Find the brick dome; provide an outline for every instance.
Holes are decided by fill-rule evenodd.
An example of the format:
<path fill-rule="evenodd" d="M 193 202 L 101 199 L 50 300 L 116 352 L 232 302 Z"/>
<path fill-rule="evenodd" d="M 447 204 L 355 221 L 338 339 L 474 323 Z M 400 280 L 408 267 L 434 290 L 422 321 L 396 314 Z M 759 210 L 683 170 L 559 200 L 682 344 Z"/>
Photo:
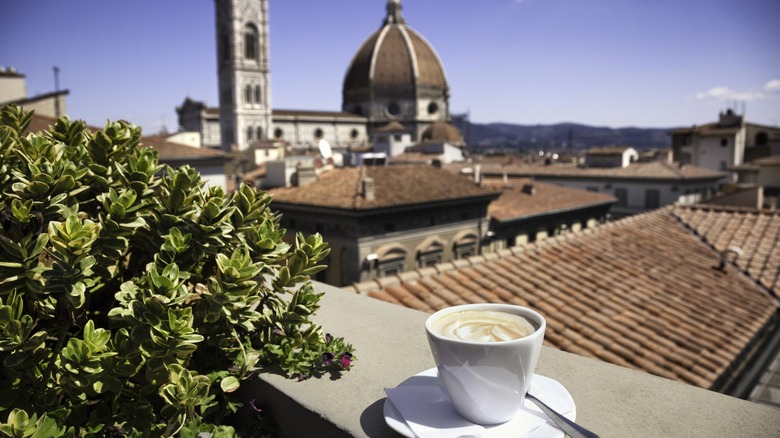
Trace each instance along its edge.
<path fill-rule="evenodd" d="M 437 105 L 429 107 L 428 111 L 447 110 L 437 103 L 446 103 L 449 96 L 449 89 L 443 67 L 435 50 L 422 36 L 407 26 L 401 14 L 400 0 L 388 0 L 387 5 L 387 14 L 381 28 L 368 37 L 356 53 L 346 74 L 343 86 L 343 106 L 345 110 L 359 113 L 371 117 L 369 109 L 379 100 L 397 100 L 412 99 L 417 100 L 436 99 Z M 392 107 L 387 112 L 390 119 L 398 113 Z"/>

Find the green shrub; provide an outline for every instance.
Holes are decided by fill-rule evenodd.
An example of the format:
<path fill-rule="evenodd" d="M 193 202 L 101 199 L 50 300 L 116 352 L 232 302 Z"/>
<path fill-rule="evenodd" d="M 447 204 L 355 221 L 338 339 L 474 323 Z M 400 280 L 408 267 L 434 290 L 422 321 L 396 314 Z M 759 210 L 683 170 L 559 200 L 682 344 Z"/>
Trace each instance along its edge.
<path fill-rule="evenodd" d="M 83 122 L 60 118 L 48 132 L 26 133 L 32 114 L 10 105 L 0 113 L 0 437 L 101 436 L 194 436 L 198 430 L 229 436 L 234 432 L 223 421 L 240 407 L 230 396 L 242 381 L 265 369 L 298 378 L 350 368 L 351 346 L 340 338 L 333 338 L 310 320 L 322 295 L 314 292 L 308 277 L 326 267 L 320 263 L 329 251 L 321 236 L 296 236 L 294 243 L 285 243 L 279 215 L 269 210 L 270 196 L 245 184 L 229 194 L 219 187 L 207 187 L 196 170 L 186 165 L 176 169 L 159 165 L 155 149 L 140 146 L 140 129 L 123 122 L 107 123 L 104 130 L 92 132 Z"/>

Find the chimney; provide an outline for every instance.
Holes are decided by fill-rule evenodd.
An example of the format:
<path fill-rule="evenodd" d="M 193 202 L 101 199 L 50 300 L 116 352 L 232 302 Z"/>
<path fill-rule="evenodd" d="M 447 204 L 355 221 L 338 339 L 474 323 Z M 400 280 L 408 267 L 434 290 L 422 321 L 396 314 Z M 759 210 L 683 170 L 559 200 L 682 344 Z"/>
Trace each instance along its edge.
<path fill-rule="evenodd" d="M 303 187 L 308 185 L 316 181 L 316 171 L 313 165 L 306 165 L 299 163 L 296 167 L 296 171 L 294 175 L 294 185 L 298 187 Z"/>
<path fill-rule="evenodd" d="M 375 199 L 375 188 L 374 179 L 369 177 L 362 178 L 362 193 L 366 201 L 371 201 Z"/>
<path fill-rule="evenodd" d="M 526 183 L 528 184 L 524 184 L 523 188 L 523 192 L 533 196 L 534 194 L 535 196 L 535 184 L 531 183 Z"/>

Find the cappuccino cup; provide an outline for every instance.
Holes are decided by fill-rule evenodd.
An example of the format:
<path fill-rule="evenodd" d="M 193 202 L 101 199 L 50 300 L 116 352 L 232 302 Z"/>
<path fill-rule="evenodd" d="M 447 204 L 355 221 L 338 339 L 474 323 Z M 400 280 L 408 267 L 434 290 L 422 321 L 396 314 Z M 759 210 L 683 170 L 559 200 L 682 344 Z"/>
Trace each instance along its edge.
<path fill-rule="evenodd" d="M 443 385 L 455 409 L 462 417 L 476 424 L 488 425 L 503 423 L 513 418 L 521 408 L 538 360 L 547 323 L 540 314 L 529 308 L 506 304 L 469 304 L 439 310 L 426 319 L 425 326 L 430 347 Z"/>

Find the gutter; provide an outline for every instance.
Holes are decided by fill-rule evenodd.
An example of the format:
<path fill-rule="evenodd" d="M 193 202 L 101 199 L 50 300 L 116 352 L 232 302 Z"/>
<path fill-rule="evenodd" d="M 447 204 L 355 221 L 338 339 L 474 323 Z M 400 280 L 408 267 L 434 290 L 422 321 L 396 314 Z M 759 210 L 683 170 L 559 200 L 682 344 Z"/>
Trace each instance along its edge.
<path fill-rule="evenodd" d="M 753 346 L 754 352 L 742 369 L 738 370 L 727 384 L 719 388 L 719 392 L 743 399 L 747 399 L 759 382 L 762 376 L 771 363 L 780 352 L 780 308 L 774 313 L 765 327 L 766 333 L 764 342 L 757 344 L 749 343 L 748 347 Z M 740 356 L 745 355 L 745 350 Z M 737 357 L 737 361 L 741 358 Z"/>

